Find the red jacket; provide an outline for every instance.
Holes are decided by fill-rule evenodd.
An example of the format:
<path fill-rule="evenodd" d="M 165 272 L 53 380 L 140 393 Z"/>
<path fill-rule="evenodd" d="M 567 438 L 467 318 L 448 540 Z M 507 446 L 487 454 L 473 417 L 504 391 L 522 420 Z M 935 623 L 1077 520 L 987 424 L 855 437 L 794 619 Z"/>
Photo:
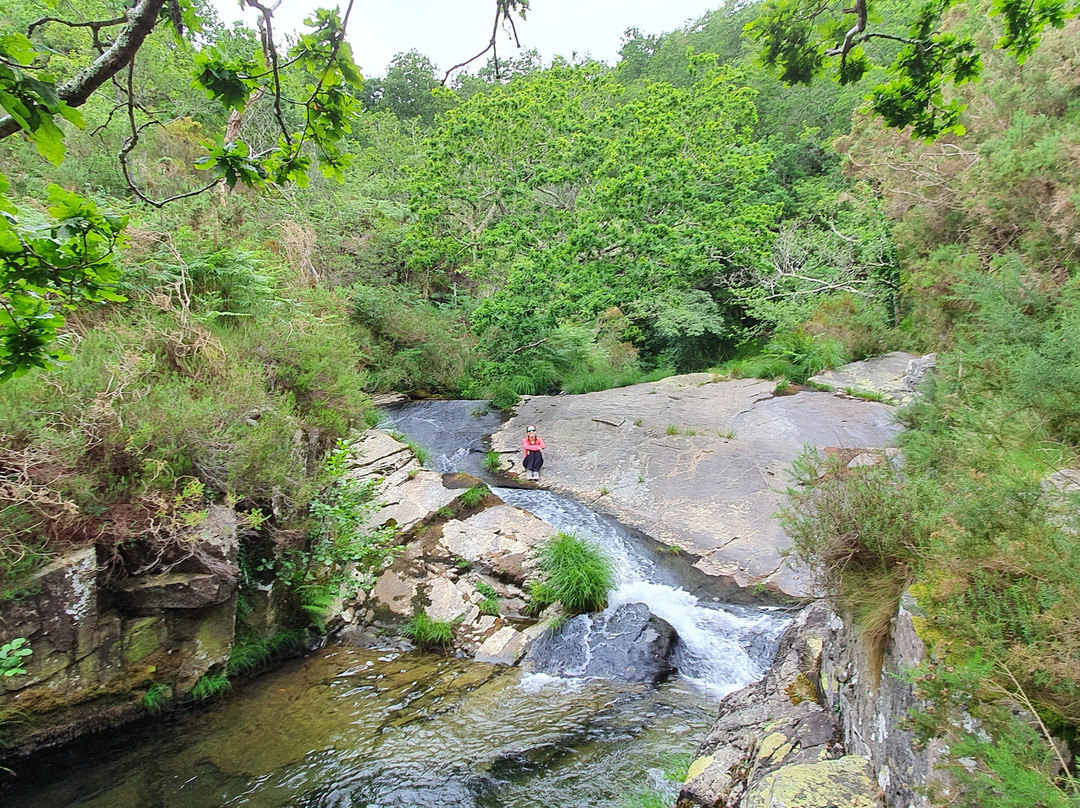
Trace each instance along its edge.
<path fill-rule="evenodd" d="M 545 451 L 545 445 L 543 440 L 537 436 L 535 444 L 528 441 L 528 437 L 522 438 L 522 444 L 525 455 L 526 455 L 531 451 Z"/>

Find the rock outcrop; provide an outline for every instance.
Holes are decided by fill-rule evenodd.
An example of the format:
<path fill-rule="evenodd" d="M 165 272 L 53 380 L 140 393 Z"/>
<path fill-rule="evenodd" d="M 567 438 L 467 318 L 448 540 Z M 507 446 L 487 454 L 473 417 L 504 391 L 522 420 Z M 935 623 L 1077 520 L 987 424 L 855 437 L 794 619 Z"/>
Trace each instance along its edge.
<path fill-rule="evenodd" d="M 756 380 L 716 380 L 711 374 L 692 374 L 586 395 L 530 397 L 522 400 L 515 414 L 493 438 L 493 448 L 503 453 L 506 468 L 520 471 L 520 440 L 526 424 L 535 424 L 547 443 L 543 485 L 593 504 L 656 539 L 699 557 L 696 566 L 710 575 L 721 576 L 743 587 L 761 583 L 772 590 L 800 597 L 810 594 L 811 584 L 805 571 L 790 567 L 785 560 L 791 543 L 774 517 L 788 483 L 787 470 L 806 445 L 847 450 L 888 447 L 900 430 L 889 404 L 811 391 L 776 396 L 773 383 Z"/>
<path fill-rule="evenodd" d="M 478 505 L 464 506 L 462 494 L 481 481 L 467 474 L 442 474 L 422 467 L 405 445 L 384 432 L 372 430 L 352 446 L 350 475 L 360 482 L 374 481 L 380 507 L 371 520 L 373 526 L 392 525 L 404 552 L 382 571 L 368 595 L 362 591 L 339 607 L 342 639 L 367 642 L 364 626 L 376 621 L 400 623 L 422 610 L 432 619 L 454 624 L 456 650 L 490 662 L 514 665 L 540 629 L 521 628 L 526 599 L 522 586 L 533 569 L 533 547 L 555 534 L 555 529 L 531 514 L 508 505 L 489 492 Z"/>
<path fill-rule="evenodd" d="M 913 733 L 906 728 L 910 712 L 927 708 L 916 696 L 907 674 L 925 661 L 926 648 L 918 632 L 919 608 L 910 595 L 905 594 L 893 623 L 890 642 L 884 653 L 880 671 L 873 669 L 854 629 L 834 614 L 829 617 L 820 672 L 820 687 L 827 704 L 840 718 L 845 746 L 850 751 L 868 757 L 873 763 L 877 780 L 889 808 L 928 808 L 933 804 L 927 793 L 934 791 L 946 799 L 952 787 L 948 776 L 940 767 L 948 751 L 944 740 L 934 739 L 924 746 L 916 743 Z"/>
<path fill-rule="evenodd" d="M 920 356 L 897 351 L 867 360 L 850 363 L 839 368 L 829 370 L 811 377 L 810 383 L 832 388 L 834 392 L 845 395 L 871 395 L 898 404 L 908 403 L 917 393 L 923 381 L 935 368 L 936 354 Z"/>
<path fill-rule="evenodd" d="M 87 548 L 57 559 L 33 577 L 30 596 L 0 604 L 0 638 L 27 637 L 34 653 L 25 660 L 26 675 L 0 678 L 0 711 L 19 713 L 21 721 L 5 726 L 5 741 L 21 755 L 140 715 L 138 702 L 151 684 L 166 683 L 179 694 L 188 691 L 201 676 L 227 661 L 232 647 L 236 611 L 237 559 L 236 516 L 230 508 L 213 508 L 191 545 L 189 557 L 168 573 L 137 576 L 118 582 L 106 582 L 99 571 L 94 548 Z"/>
<path fill-rule="evenodd" d="M 720 704 L 719 717 L 691 765 L 677 803 L 680 808 L 699 806 L 710 808 L 880 808 L 879 790 L 872 767 L 866 757 L 846 753 L 842 740 L 842 729 L 819 687 L 823 653 L 832 615 L 823 604 L 813 604 L 802 611 L 782 638 L 774 666 L 759 682 L 727 696 Z"/>
<path fill-rule="evenodd" d="M 878 671 L 852 628 L 822 602 L 804 608 L 782 639 L 774 666 L 762 681 L 728 696 L 721 704 L 718 720 L 700 749 L 681 793 L 679 805 L 724 808 L 847 806 L 886 806 L 890 808 L 931 808 L 930 793 L 947 802 L 956 787 L 942 766 L 949 751 L 943 739 L 919 745 L 907 725 L 910 714 L 928 707 L 917 696 L 905 673 L 922 665 L 927 651 L 919 634 L 920 609 L 909 595 L 905 595 L 893 621 L 892 636 Z"/>

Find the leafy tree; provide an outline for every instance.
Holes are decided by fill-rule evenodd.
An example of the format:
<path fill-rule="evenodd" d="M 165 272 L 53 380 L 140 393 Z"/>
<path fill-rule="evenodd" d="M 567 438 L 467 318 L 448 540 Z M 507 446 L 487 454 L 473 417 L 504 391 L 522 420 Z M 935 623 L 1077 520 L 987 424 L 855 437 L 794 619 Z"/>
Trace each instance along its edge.
<path fill-rule="evenodd" d="M 445 115 L 430 137 L 427 163 L 415 178 L 411 207 L 415 220 L 407 242 L 411 269 L 424 273 L 430 293 L 465 273 L 486 289 L 472 319 L 497 361 L 543 362 L 550 332 L 564 321 L 590 321 L 613 307 L 632 315 L 634 341 L 682 367 L 700 356 L 703 343 L 715 344 L 725 316 L 720 301 L 711 294 L 734 268 L 766 262 L 770 227 L 779 210 L 756 202 L 751 190 L 770 160 L 753 137 L 754 97 L 729 71 L 709 67 L 716 59 L 702 56 L 696 63 L 698 80 L 686 90 L 664 83 L 650 84 L 632 98 L 603 65 L 556 66 L 471 98 Z"/>
<path fill-rule="evenodd" d="M 437 66 L 427 57 L 414 49 L 407 52 L 395 55 L 389 66 L 385 77 L 366 80 L 362 96 L 364 108 L 374 111 L 387 111 L 404 120 L 415 119 L 426 125 L 431 125 L 436 114 L 448 108 L 447 96 L 432 94 L 443 85 L 437 75 Z"/>
<path fill-rule="evenodd" d="M 324 174 L 339 175 L 347 160 L 339 146 L 357 106 L 352 94 L 362 83 L 343 32 L 349 15 L 319 9 L 305 22 L 311 30 L 301 34 L 286 54 L 280 54 L 274 41 L 271 10 L 252 0 L 248 5 L 261 11 L 262 46 L 245 50 L 212 42 L 195 44 L 195 81 L 212 97 L 239 114 L 264 93 L 272 97 L 279 138 L 271 147 L 256 152 L 230 128 L 216 143 L 210 141 L 197 165 L 211 172 L 210 183 L 164 200 L 151 199 L 137 186 L 128 160 L 145 132 L 157 119 L 135 90 L 135 64 L 156 27 L 170 26 L 183 46 L 202 31 L 202 21 L 191 3 L 144 0 L 114 18 L 87 21 L 81 13 L 70 18 L 43 16 L 20 31 L 4 32 L 0 40 L 0 139 L 21 131 L 51 163 L 59 164 L 65 157 L 65 138 L 59 120 L 81 127 L 85 121 L 79 109 L 110 81 L 121 101 L 111 110 L 124 116 L 130 126 L 118 158 L 133 194 L 154 205 L 199 193 L 221 183 L 260 186 L 306 181 L 314 148 Z M 62 310 L 83 302 L 121 299 L 114 291 L 120 273 L 112 262 L 124 220 L 101 212 L 91 201 L 50 188 L 50 221 L 38 221 L 6 197 L 7 182 L 0 191 L 0 369 L 0 378 L 62 360 L 63 351 L 48 347 L 64 323 Z M 54 28 L 91 32 L 80 44 L 85 56 L 53 66 L 54 50 L 42 38 Z M 293 100 L 297 106 L 286 111 L 289 87 L 300 88 Z M 298 76 L 290 86 L 286 69 Z"/>
<path fill-rule="evenodd" d="M 225 30 L 194 0 L 140 0 L 120 13 L 96 8 L 89 0 L 60 14 L 51 0 L 30 0 L 16 9 L 0 11 L 0 140 L 21 132 L 49 162 L 60 164 L 66 153 L 65 125 L 79 127 L 95 119 L 95 132 L 116 138 L 114 122 L 126 124 L 118 145 L 118 162 L 128 191 L 139 200 L 158 207 L 221 186 L 279 187 L 289 184 L 305 186 L 315 165 L 327 177 L 341 179 L 350 159 L 345 146 L 357 111 L 362 80 L 343 35 L 352 9 L 314 11 L 287 50 L 277 45 L 272 8 L 256 0 L 243 0 L 260 14 L 258 35 L 243 29 Z M 78 303 L 113 299 L 117 272 L 110 265 L 118 234 L 109 218 L 100 233 L 93 217 L 77 227 L 59 218 L 47 226 L 54 249 L 66 255 L 61 267 L 26 236 L 26 222 L 34 219 L 4 194 L 0 200 L 6 219 L 0 223 L 0 305 L 2 309 L 0 378 L 31 366 L 56 363 L 63 352 L 45 347 L 63 325 L 62 309 Z M 155 198 L 147 188 L 137 150 L 166 121 L 162 131 L 178 130 L 177 114 L 191 114 L 174 100 L 185 95 L 187 79 L 170 88 L 166 82 L 181 75 L 160 66 L 190 62 L 197 87 L 229 114 L 212 121 L 207 116 L 188 123 L 188 134 L 204 126 L 209 135 L 194 165 L 210 174 L 208 181 Z M 406 89 L 417 83 L 432 83 L 434 68 L 414 60 L 403 60 L 393 78 Z M 528 8 L 527 0 L 496 0 L 495 31 Z M 106 249 L 74 243 L 88 234 L 100 236 Z M 259 118 L 260 126 L 244 127 L 249 114 Z M 433 114 L 431 107 L 415 111 L 425 121 Z M 163 40 L 165 31 L 174 37 L 168 46 Z M 86 212 L 98 209 L 84 200 Z"/>
<path fill-rule="evenodd" d="M 958 119 L 963 106 L 959 99 L 946 99 L 946 87 L 976 80 L 983 67 L 982 55 L 975 36 L 957 31 L 949 22 L 950 11 L 965 4 L 958 0 L 928 0 L 913 7 L 884 0 L 857 0 L 853 4 L 807 0 L 768 0 L 760 16 L 746 28 L 760 44 L 762 61 L 776 70 L 785 83 L 806 84 L 831 68 L 841 85 L 857 82 L 876 65 L 884 68 L 887 80 L 874 86 L 869 97 L 871 109 L 893 128 L 911 127 L 915 136 L 931 139 L 947 132 L 964 133 Z M 989 14 L 1000 19 L 1003 31 L 993 47 L 1006 51 L 1022 64 L 1038 45 L 1047 26 L 1059 28 L 1077 11 L 1071 0 L 1043 0 L 1033 3 L 993 0 Z M 900 46 L 896 53 L 874 56 L 870 46 L 884 42 Z M 982 3 L 972 3 L 976 16 L 986 11 Z"/>

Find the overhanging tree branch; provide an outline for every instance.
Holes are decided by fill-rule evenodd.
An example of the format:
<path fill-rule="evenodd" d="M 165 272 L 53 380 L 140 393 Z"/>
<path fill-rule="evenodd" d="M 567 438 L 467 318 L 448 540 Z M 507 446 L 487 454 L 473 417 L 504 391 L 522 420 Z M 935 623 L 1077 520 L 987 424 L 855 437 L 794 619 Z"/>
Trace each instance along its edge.
<path fill-rule="evenodd" d="M 71 107 L 78 107 L 85 103 L 93 93 L 128 65 L 156 24 L 166 0 L 139 0 L 136 6 L 127 13 L 127 23 L 120 31 L 110 47 L 89 65 L 57 89 L 57 96 Z M 12 116 L 0 117 L 0 140 L 21 130 L 18 123 Z"/>

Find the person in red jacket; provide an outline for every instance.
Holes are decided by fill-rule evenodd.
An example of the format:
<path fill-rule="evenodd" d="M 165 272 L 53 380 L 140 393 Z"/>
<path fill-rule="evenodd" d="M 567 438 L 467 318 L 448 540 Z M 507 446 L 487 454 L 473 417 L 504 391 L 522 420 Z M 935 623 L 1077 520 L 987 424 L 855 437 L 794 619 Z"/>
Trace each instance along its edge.
<path fill-rule="evenodd" d="M 536 481 L 540 480 L 540 470 L 544 461 L 542 453 L 545 448 L 544 441 L 537 435 L 535 426 L 529 425 L 526 430 L 526 434 L 522 441 L 522 445 L 524 452 L 523 464 L 526 470 L 526 479 Z"/>

